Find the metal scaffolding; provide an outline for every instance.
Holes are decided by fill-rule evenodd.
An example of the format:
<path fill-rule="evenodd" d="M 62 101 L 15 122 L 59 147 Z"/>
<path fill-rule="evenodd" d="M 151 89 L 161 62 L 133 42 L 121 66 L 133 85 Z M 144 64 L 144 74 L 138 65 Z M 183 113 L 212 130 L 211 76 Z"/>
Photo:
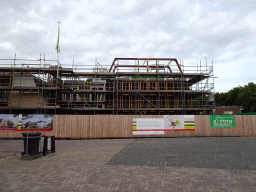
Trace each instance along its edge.
<path fill-rule="evenodd" d="M 102 65 L 96 60 L 94 65 L 84 64 L 75 64 L 73 59 L 72 64 L 61 64 L 56 60 L 47 60 L 44 55 L 37 60 L 17 59 L 15 54 L 15 59 L 0 59 L 0 113 L 34 113 L 41 114 L 45 113 L 58 114 L 162 114 L 212 114 L 215 107 L 213 95 L 214 87 L 213 64 L 209 65 L 200 63 L 195 65 L 188 65 L 186 67 L 182 61 L 178 62 L 176 58 L 115 58 L 111 65 Z"/>

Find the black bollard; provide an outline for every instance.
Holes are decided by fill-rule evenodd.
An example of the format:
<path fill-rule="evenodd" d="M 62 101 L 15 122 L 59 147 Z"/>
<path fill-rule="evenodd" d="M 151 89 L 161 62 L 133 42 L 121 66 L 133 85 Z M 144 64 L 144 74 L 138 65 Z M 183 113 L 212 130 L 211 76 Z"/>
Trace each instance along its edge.
<path fill-rule="evenodd" d="M 44 136 L 44 143 L 43 152 L 43 156 L 47 155 L 48 145 L 48 137 L 46 136 Z"/>
<path fill-rule="evenodd" d="M 55 153 L 55 136 L 51 136 L 51 153 Z"/>

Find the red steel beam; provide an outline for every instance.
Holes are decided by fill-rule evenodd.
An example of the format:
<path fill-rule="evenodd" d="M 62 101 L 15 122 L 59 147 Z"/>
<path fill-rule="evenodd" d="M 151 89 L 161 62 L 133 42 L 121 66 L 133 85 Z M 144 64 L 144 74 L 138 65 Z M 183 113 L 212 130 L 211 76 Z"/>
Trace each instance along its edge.
<path fill-rule="evenodd" d="M 133 67 L 137 67 L 137 65 L 117 65 L 119 66 L 115 66 L 113 70 L 114 73 L 116 71 L 114 70 L 118 67 L 127 67 L 127 68 L 131 67 L 135 68 Z M 172 74 L 172 71 L 169 66 L 165 67 L 167 66 L 158 66 L 158 68 L 168 68 Z M 147 66 L 146 66 L 139 65 L 139 67 L 147 68 Z M 156 66 L 148 66 L 150 68 L 156 68 Z"/>
<path fill-rule="evenodd" d="M 113 62 L 110 68 L 109 72 L 111 72 L 111 71 L 114 66 L 116 60 L 154 60 L 169 61 L 175 61 L 176 64 L 179 69 L 180 72 L 182 73 L 181 67 L 180 66 L 177 60 L 178 59 L 172 58 L 115 58 L 113 61 Z M 169 68 L 171 67 L 167 67 L 171 70 L 169 71 L 173 71 Z"/>

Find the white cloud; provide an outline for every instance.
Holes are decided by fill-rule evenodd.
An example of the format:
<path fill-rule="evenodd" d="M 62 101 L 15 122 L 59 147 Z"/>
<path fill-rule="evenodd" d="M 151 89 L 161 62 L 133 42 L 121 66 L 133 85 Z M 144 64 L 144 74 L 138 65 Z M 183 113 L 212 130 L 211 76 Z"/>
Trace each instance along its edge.
<path fill-rule="evenodd" d="M 51 8 L 54 4 L 55 6 L 55 3 L 53 2 L 45 2 L 45 3 L 41 5 L 41 7 L 42 13 L 46 14 Z"/>
<path fill-rule="evenodd" d="M 202 6 L 203 5 L 197 4 L 191 6 L 193 10 L 193 13 L 191 13 L 188 15 L 189 19 L 188 19 L 190 24 L 192 24 L 197 20 L 199 19 Z"/>
<path fill-rule="evenodd" d="M 124 5 L 124 9 L 128 12 L 132 10 L 136 5 L 137 0 L 128 0 L 130 1 L 125 1 L 123 5 Z"/>
<path fill-rule="evenodd" d="M 184 60 L 185 65 L 193 65 L 206 57 L 214 62 L 215 75 L 219 77 L 215 84 L 216 90 L 228 90 L 242 82 L 246 84 L 246 80 L 242 81 L 244 74 L 253 77 L 252 73 L 245 69 L 254 67 L 256 46 L 256 40 L 255 33 L 256 19 L 255 5 L 254 1 L 200 1 L 193 2 L 188 0 L 176 1 L 166 0 L 162 2 L 156 0 L 146 1 L 142 0 L 132 1 L 117 0 L 85 1 L 81 0 L 71 1 L 64 0 L 52 1 L 43 0 L 37 1 L 19 1 L 19 5 L 6 0 L 1 4 L 0 19 L 1 35 L 0 54 L 1 58 L 13 58 L 14 52 L 21 58 L 38 58 L 41 53 L 46 53 L 47 59 L 56 59 L 56 47 L 58 24 L 60 20 L 60 62 L 71 64 L 74 57 L 77 64 L 94 64 L 96 57 L 101 64 L 110 65 L 115 57 L 170 57 Z M 236 69 L 229 70 L 232 66 Z"/>
<path fill-rule="evenodd" d="M 245 19 L 245 23 L 244 21 L 245 25 L 246 25 L 250 27 L 251 27 L 255 28 L 253 29 L 256 30 L 256 12 L 255 12 L 248 14 L 248 15 Z"/>
<path fill-rule="evenodd" d="M 6 43 L 2 43 L 0 44 L 3 49 L 12 49 L 13 47 L 11 43 L 9 42 L 4 42 Z"/>

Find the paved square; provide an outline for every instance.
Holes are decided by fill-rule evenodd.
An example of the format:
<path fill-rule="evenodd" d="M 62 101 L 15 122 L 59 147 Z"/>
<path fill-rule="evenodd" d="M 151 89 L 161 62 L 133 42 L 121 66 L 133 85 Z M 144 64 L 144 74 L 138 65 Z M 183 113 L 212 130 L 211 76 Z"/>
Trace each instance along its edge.
<path fill-rule="evenodd" d="M 124 139 L 66 140 L 56 140 L 56 153 L 33 160 L 28 161 L 24 160 L 20 160 L 20 153 L 23 149 L 23 140 L 0 140 L 0 191 L 41 191 L 45 190 L 50 191 L 256 191 L 256 138 L 250 137 L 191 137 L 189 138 L 158 138 Z"/>
<path fill-rule="evenodd" d="M 235 169 L 256 170 L 256 148 L 255 146 L 256 138 L 234 138 L 230 137 L 208 138 L 198 138 L 174 138 L 170 139 L 162 138 L 152 138 L 136 139 L 124 148 L 107 163 L 109 165 L 122 165 L 157 166 L 180 167 L 205 168 L 222 169 Z"/>

